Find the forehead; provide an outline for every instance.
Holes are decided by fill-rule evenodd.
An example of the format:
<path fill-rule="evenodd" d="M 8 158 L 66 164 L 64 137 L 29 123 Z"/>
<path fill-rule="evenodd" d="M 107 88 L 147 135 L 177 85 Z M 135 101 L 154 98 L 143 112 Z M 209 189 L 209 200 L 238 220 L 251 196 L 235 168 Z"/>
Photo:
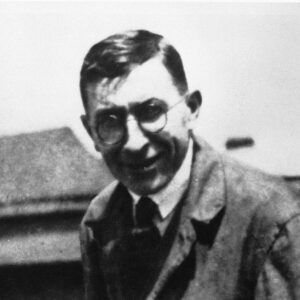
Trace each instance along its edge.
<path fill-rule="evenodd" d="M 123 78 L 119 77 L 109 81 L 104 79 L 100 82 L 94 83 L 87 86 L 87 97 L 90 109 L 98 109 L 102 107 L 113 106 L 123 106 L 127 107 L 131 104 L 140 103 L 152 98 L 157 98 L 164 101 L 169 105 L 177 102 L 180 97 L 177 87 L 174 86 L 171 76 L 168 71 L 162 63 L 160 58 L 156 57 L 134 68 L 127 77 Z"/>

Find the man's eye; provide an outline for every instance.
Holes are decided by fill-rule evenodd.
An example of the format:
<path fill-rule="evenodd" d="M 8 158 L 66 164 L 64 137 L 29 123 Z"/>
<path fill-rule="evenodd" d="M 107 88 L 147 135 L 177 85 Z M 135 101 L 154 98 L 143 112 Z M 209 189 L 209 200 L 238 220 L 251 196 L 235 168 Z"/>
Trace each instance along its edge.
<path fill-rule="evenodd" d="M 158 105 L 149 105 L 145 107 L 144 107 L 141 112 L 140 119 L 143 122 L 153 122 L 160 118 L 165 112 L 163 108 L 164 107 L 162 107 Z"/>
<path fill-rule="evenodd" d="M 98 122 L 98 131 L 109 131 L 113 130 L 121 125 L 121 122 L 120 117 L 114 114 L 111 114 L 101 117 L 99 121 Z"/>

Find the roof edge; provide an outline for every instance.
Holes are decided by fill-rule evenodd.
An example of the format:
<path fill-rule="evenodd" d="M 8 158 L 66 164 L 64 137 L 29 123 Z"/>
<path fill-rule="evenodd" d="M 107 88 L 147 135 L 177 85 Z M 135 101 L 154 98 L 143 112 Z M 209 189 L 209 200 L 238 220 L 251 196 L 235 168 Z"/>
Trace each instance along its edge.
<path fill-rule="evenodd" d="M 92 194 L 90 195 L 84 195 L 73 197 L 68 197 L 68 199 L 57 198 L 57 199 L 45 202 L 46 201 L 39 201 L 39 200 L 28 203 L 21 202 L 6 206 L 1 207 L 0 212 L 0 219 L 9 219 L 22 217 L 35 216 L 41 216 L 57 214 L 74 213 L 84 213 L 88 206 L 91 200 L 96 194 Z"/>

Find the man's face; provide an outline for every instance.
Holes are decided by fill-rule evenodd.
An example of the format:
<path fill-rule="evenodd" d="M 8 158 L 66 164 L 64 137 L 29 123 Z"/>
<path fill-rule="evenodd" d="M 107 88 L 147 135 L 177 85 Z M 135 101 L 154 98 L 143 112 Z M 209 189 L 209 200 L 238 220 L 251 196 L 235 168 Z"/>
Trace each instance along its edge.
<path fill-rule="evenodd" d="M 126 78 L 118 78 L 108 81 L 103 81 L 89 84 L 86 89 L 87 93 L 88 105 L 85 125 L 93 139 L 96 147 L 102 154 L 105 161 L 115 178 L 122 182 L 128 188 L 139 195 L 153 194 L 168 184 L 178 170 L 185 156 L 189 141 L 189 124 L 191 111 L 173 83 L 170 75 L 159 58 L 154 58 L 135 68 Z M 153 101 L 162 105 L 171 110 L 167 113 L 167 122 L 164 128 L 158 132 L 147 132 L 140 126 L 135 117 L 134 112 L 150 101 Z M 97 131 L 102 117 L 109 113 L 117 114 L 121 112 L 126 116 L 124 122 L 126 130 L 125 138 L 119 143 L 107 145 L 100 140 Z"/>

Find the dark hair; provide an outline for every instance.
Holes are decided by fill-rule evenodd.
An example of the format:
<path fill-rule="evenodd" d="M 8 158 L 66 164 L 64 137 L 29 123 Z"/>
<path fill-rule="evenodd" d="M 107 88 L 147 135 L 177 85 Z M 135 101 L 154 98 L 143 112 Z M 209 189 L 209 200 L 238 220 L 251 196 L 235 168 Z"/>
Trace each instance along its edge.
<path fill-rule="evenodd" d="M 182 95 L 188 90 L 187 82 L 181 58 L 176 49 L 171 45 L 160 35 L 144 30 L 132 30 L 110 36 L 91 47 L 85 58 L 81 69 L 80 78 L 80 89 L 84 107 L 87 108 L 87 101 L 85 91 L 87 84 L 97 81 L 100 81 L 105 78 L 112 79 L 116 77 L 128 75 L 133 68 L 160 54 L 162 55 L 162 62 L 171 75 L 174 84 Z"/>

